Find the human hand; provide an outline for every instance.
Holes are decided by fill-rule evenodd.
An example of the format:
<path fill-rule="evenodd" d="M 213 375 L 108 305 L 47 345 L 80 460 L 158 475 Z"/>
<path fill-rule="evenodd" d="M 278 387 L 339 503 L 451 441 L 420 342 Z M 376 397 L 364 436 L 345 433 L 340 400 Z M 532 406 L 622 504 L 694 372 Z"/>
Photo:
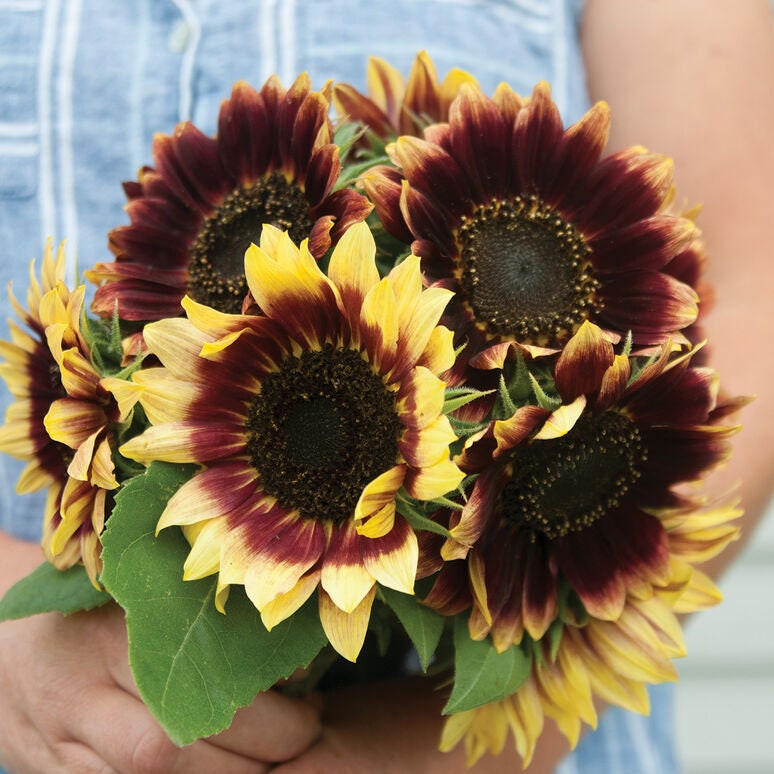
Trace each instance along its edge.
<path fill-rule="evenodd" d="M 122 610 L 113 604 L 97 610 L 65 617 L 55 613 L 0 624 L 0 764 L 14 774 L 89 774 L 93 773 L 201 774 L 219 772 L 259 774 L 271 770 L 274 763 L 293 759 L 317 740 L 321 730 L 318 711 L 311 702 L 287 698 L 275 692 L 261 693 L 251 706 L 239 710 L 230 728 L 218 735 L 183 748 L 175 747 L 140 699 L 128 665 L 126 631 Z"/>
<path fill-rule="evenodd" d="M 273 769 L 271 774 L 361 774 L 366 771 L 382 774 L 404 774 L 408 772 L 427 774 L 446 774 L 469 771 L 466 765 L 463 744 L 448 754 L 439 752 L 438 747 L 443 721 L 441 713 L 445 698 L 436 688 L 437 680 L 419 677 L 400 679 L 326 692 L 323 696 L 323 730 L 318 742 L 296 758 Z M 540 774 L 553 771 L 568 750 L 567 743 L 550 724 L 526 774 Z M 478 774 L 521 771 L 521 762 L 510 739 L 500 756 L 483 756 L 472 771 Z"/>

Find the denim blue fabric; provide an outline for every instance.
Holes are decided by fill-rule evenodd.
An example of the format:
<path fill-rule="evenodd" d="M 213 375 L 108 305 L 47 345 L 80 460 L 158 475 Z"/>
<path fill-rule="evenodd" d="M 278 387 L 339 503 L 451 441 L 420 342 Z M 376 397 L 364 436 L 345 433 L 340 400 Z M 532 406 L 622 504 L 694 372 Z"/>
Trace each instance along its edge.
<path fill-rule="evenodd" d="M 367 0 L 85 0 L 0 0 L 0 276 L 11 280 L 18 298 L 25 299 L 29 259 L 40 258 L 46 238 L 67 239 L 72 275 L 76 254 L 82 270 L 99 260 L 111 260 L 105 240 L 109 229 L 127 222 L 120 181 L 134 178 L 139 167 L 149 162 L 153 132 L 171 132 L 178 121 L 191 118 L 203 131 L 214 132 L 218 106 L 236 79 L 246 79 L 258 87 L 274 72 L 288 85 L 302 69 L 309 72 L 316 87 L 329 78 L 347 81 L 363 89 L 367 56 L 379 55 L 406 72 L 418 50 L 427 49 L 442 76 L 454 65 L 474 73 L 489 93 L 503 79 L 525 95 L 539 79 L 549 80 L 566 124 L 577 120 L 589 106 L 576 33 L 583 0 Z M 597 732 L 589 734 L 559 771 L 563 774 L 667 774 L 677 770 L 671 744 L 673 730 L 670 689 L 654 689 L 652 719 L 617 711 L 606 712 Z M 21 537 L 38 540 L 43 496 L 16 497 L 13 487 L 22 465 L 0 455 L 0 527 Z M 0 410 L 4 411 L 11 398 L 4 386 L 0 388 Z M 0 303 L 3 318 L 13 315 L 3 292 Z"/>

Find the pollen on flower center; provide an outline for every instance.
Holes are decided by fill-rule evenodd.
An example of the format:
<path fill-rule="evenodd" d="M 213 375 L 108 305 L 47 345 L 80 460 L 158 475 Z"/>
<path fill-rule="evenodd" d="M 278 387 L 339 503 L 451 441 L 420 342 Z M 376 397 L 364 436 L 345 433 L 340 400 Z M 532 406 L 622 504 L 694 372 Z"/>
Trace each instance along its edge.
<path fill-rule="evenodd" d="M 244 255 L 251 242 L 258 242 L 263 224 L 268 223 L 282 230 L 287 230 L 296 244 L 309 235 L 313 225 L 308 213 L 308 203 L 302 190 L 278 172 L 256 181 L 251 187 L 237 189 L 228 195 L 214 213 L 205 220 L 190 251 L 189 274 L 189 292 L 198 301 L 227 313 L 240 313 L 247 290 L 244 268 Z"/>
<path fill-rule="evenodd" d="M 247 423 L 247 448 L 253 465 L 259 473 L 265 492 L 276 498 L 283 507 L 296 509 L 305 517 L 322 519 L 339 523 L 351 518 L 362 491 L 369 482 L 396 464 L 401 424 L 396 412 L 395 398 L 357 351 L 326 346 L 322 350 L 306 352 L 284 360 L 277 371 L 268 375 L 249 409 Z"/>
<path fill-rule="evenodd" d="M 637 427 L 619 412 L 606 412 L 600 416 L 582 418 L 567 435 L 552 441 L 537 441 L 517 450 L 512 461 L 512 475 L 502 493 L 503 516 L 511 523 L 553 539 L 588 527 L 617 505 L 640 476 L 647 454 Z"/>
<path fill-rule="evenodd" d="M 572 334 L 598 303 L 594 297 L 600 283 L 589 273 L 589 248 L 575 228 L 537 198 L 517 196 L 507 201 L 496 200 L 480 207 L 470 216 L 463 217 L 458 236 L 461 249 L 462 289 L 477 319 L 490 333 L 545 345 Z"/>

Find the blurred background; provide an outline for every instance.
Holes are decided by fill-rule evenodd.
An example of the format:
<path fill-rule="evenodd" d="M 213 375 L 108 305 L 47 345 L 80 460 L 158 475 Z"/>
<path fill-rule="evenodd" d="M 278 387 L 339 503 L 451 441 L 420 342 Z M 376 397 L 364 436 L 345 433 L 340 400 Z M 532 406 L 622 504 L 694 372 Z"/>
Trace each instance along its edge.
<path fill-rule="evenodd" d="M 772 774 L 774 768 L 774 500 L 766 516 L 742 554 L 719 583 L 725 599 L 717 608 L 703 612 L 687 622 L 685 628 L 688 656 L 678 662 L 680 681 L 677 691 L 677 724 L 684 774 Z M 772 23 L 774 23 L 774 0 L 771 1 Z"/>
<path fill-rule="evenodd" d="M 701 612 L 685 624 L 688 657 L 677 661 L 680 677 L 677 689 L 677 729 L 684 774 L 771 774 L 774 770 L 774 578 L 774 504 L 743 552 L 719 583 L 725 599 L 718 607 Z"/>

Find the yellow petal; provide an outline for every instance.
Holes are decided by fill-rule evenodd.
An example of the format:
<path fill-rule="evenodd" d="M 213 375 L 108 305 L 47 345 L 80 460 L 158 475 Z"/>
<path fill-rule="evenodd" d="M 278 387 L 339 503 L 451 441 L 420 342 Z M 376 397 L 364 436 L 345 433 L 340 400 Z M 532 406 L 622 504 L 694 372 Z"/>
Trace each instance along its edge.
<path fill-rule="evenodd" d="M 364 537 L 373 539 L 383 537 L 391 531 L 395 522 L 395 501 L 392 499 L 380 509 L 375 512 L 363 522 L 355 523 L 355 528 L 358 534 Z"/>
<path fill-rule="evenodd" d="M 260 613 L 263 624 L 270 631 L 275 626 L 290 617 L 304 604 L 318 586 L 320 578 L 320 571 L 303 575 L 291 590 L 283 594 L 278 595 L 274 600 L 264 606 Z"/>
<path fill-rule="evenodd" d="M 373 585 L 370 590 L 353 610 L 349 612 L 342 611 L 321 588 L 319 594 L 319 604 L 320 620 L 328 640 L 337 652 L 351 662 L 356 662 L 366 636 L 371 609 L 376 589 Z"/>
<path fill-rule="evenodd" d="M 537 440 L 545 440 L 554 439 L 562 436 L 571 430 L 584 411 L 586 404 L 586 399 L 584 395 L 580 395 L 572 403 L 561 406 L 548 417 L 540 431 L 533 437 Z"/>
<path fill-rule="evenodd" d="M 388 371 L 395 361 L 399 334 L 396 297 L 387 279 L 384 279 L 369 291 L 363 301 L 360 314 L 360 338 L 361 346 L 368 351 L 370 361 L 380 374 Z"/>
<path fill-rule="evenodd" d="M 328 277 L 339 287 L 346 312 L 351 301 L 358 303 L 354 313 L 359 315 L 359 305 L 365 297 L 381 280 L 375 262 L 375 242 L 369 227 L 364 221 L 348 228 L 334 249 L 329 264 Z"/>
<path fill-rule="evenodd" d="M 364 487 L 355 509 L 354 518 L 359 522 L 381 510 L 390 503 L 394 501 L 396 493 L 403 483 L 406 473 L 405 465 L 396 465 L 375 478 Z"/>
<path fill-rule="evenodd" d="M 422 500 L 431 500 L 443 496 L 456 489 L 465 474 L 449 459 L 444 459 L 435 464 L 417 471 L 412 470 L 407 473 L 406 488 L 412 497 Z"/>

